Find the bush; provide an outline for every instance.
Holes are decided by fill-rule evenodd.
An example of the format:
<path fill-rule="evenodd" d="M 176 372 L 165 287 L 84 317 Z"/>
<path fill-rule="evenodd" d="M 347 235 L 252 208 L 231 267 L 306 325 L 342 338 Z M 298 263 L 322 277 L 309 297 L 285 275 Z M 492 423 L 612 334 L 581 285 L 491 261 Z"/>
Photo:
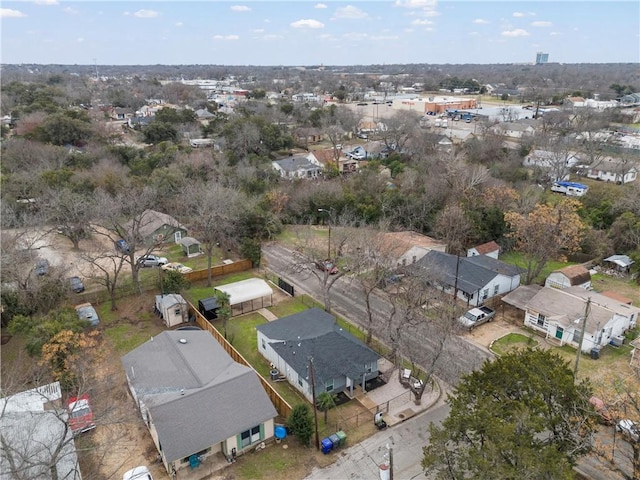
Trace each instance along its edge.
<path fill-rule="evenodd" d="M 288 419 L 288 426 L 292 433 L 292 434 L 297 436 L 303 445 L 308 446 L 310 443 L 311 438 L 314 432 L 313 420 L 310 412 L 309 405 L 305 404 L 299 404 L 294 407 Z"/>

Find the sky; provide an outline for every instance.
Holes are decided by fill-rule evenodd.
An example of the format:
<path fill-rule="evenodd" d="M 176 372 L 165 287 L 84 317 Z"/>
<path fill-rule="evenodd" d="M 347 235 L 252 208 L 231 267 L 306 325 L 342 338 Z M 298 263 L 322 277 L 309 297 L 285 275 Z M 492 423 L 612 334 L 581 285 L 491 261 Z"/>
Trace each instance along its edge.
<path fill-rule="evenodd" d="M 267 0 L 241 1 L 90 1 L 39 0 L 3 1 L 0 5 L 1 46 L 0 61 L 6 64 L 16 63 L 101 65 L 204 64 L 230 65 L 354 65 L 419 63 L 436 64 L 455 64 L 534 63 L 537 52 L 549 53 L 549 62 L 572 63 L 640 63 L 640 3 L 636 0 L 614 1 L 481 1 L 433 0 L 319 1 L 293 0 L 284 2 Z"/>

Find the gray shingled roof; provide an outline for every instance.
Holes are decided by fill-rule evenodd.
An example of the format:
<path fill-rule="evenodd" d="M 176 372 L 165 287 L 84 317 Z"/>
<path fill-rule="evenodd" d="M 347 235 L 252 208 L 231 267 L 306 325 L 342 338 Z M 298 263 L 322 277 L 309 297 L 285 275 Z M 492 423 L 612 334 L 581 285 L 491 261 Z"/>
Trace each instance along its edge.
<path fill-rule="evenodd" d="M 136 219 L 138 223 L 137 226 L 139 234 L 143 237 L 147 237 L 165 225 L 168 225 L 176 229 L 186 230 L 186 228 L 182 225 L 173 217 L 167 214 L 153 210 L 147 208 L 141 215 L 139 219 Z M 134 227 L 134 220 L 131 220 L 123 226 L 130 232 Z"/>
<path fill-rule="evenodd" d="M 335 322 L 335 318 L 331 315 L 318 308 L 313 308 L 257 327 L 267 338 L 271 339 L 270 346 L 300 375 L 306 377 L 308 373 L 309 359 L 313 357 L 315 373 L 317 383 L 321 384 L 329 380 L 343 376 L 358 379 L 365 373 L 365 365 L 379 360 L 380 356 L 348 332 L 344 330 Z"/>
<path fill-rule="evenodd" d="M 493 279 L 499 274 L 511 277 L 521 273 L 517 267 L 484 255 L 468 257 L 460 257 L 442 252 L 431 250 L 412 266 L 418 275 L 422 274 L 437 281 L 442 284 L 452 286 L 456 285 L 456 268 L 458 272 L 457 288 L 470 295 L 487 285 Z M 457 268 L 455 262 L 459 262 Z"/>
<path fill-rule="evenodd" d="M 166 331 L 122 357 L 122 362 L 136 396 L 148 407 L 159 436 L 165 458 L 170 462 L 183 458 L 275 417 L 277 413 L 252 369 L 234 362 L 208 331 Z"/>

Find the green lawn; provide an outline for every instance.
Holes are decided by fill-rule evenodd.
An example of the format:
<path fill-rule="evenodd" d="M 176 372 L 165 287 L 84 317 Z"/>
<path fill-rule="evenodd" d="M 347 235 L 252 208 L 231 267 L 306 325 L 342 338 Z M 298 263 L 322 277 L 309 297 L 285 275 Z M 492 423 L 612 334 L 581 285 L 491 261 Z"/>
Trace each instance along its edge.
<path fill-rule="evenodd" d="M 234 273 L 222 277 L 212 278 L 212 286 L 208 287 L 205 280 L 194 283 L 182 294 L 193 304 L 197 306 L 197 302 L 202 299 L 212 297 L 214 294 L 213 290 L 215 286 L 225 285 L 231 283 L 252 278 L 256 275 L 250 270 L 249 271 Z"/>
<path fill-rule="evenodd" d="M 323 308 L 321 304 L 315 301 L 310 297 L 306 295 L 292 298 L 288 300 L 267 308 L 271 312 L 279 318 L 285 317 L 315 307 Z"/>
<path fill-rule="evenodd" d="M 535 278 L 533 283 L 543 283 L 546 278 L 551 272 L 570 265 L 575 265 L 575 262 L 567 262 L 549 261 L 545 266 L 539 275 Z M 511 251 L 500 255 L 500 260 L 507 263 L 518 266 L 526 270 L 527 265 L 527 261 L 520 253 Z"/>
<path fill-rule="evenodd" d="M 503 355 L 517 349 L 530 348 L 536 348 L 539 344 L 537 340 L 531 336 L 527 336 L 519 333 L 510 333 L 497 340 L 492 344 L 491 350 L 498 355 Z"/>

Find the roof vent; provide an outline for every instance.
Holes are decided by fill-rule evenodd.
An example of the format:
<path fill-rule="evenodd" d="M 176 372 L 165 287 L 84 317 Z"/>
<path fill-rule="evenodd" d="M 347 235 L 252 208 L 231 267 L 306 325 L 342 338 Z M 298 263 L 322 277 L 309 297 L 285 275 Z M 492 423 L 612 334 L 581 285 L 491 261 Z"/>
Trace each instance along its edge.
<path fill-rule="evenodd" d="M 183 338 L 180 338 L 179 341 L 179 343 L 183 344 L 187 344 L 187 342 L 188 344 L 187 339 Z"/>

